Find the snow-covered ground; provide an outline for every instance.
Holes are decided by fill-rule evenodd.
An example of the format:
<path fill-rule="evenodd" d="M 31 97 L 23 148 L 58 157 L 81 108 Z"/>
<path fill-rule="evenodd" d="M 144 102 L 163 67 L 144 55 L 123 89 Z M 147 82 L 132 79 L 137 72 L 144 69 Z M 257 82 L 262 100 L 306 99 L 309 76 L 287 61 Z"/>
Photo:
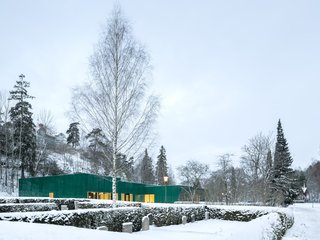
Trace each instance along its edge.
<path fill-rule="evenodd" d="M 13 192 L 10 194 L 4 191 L 1 191 L 0 189 L 0 197 L 18 197 L 18 190 L 17 190 L 14 192 Z"/>
<path fill-rule="evenodd" d="M 305 203 L 303 204 L 295 204 L 289 207 L 293 209 L 295 222 L 292 228 L 288 230 L 283 239 L 284 240 L 315 240 L 320 239 L 320 204 Z"/>
<path fill-rule="evenodd" d="M 149 231 L 142 231 L 135 233 L 129 234 L 86 229 L 73 227 L 61 226 L 42 224 L 18 222 L 14 222 L 0 221 L 0 240 L 40 240 L 44 239 L 49 240 L 56 240 L 97 239 L 120 240 L 124 240 L 128 239 L 132 240 L 151 239 L 155 240 L 174 239 L 194 240 L 211 239 L 215 239 L 219 240 L 226 239 L 234 240 L 243 239 L 251 240 L 264 239 L 267 235 L 262 233 L 265 229 L 266 222 L 272 220 L 273 216 L 266 216 L 247 223 L 243 222 L 216 220 L 205 220 L 193 223 L 189 223 L 185 225 L 179 225 L 164 227 L 151 227 Z"/>
<path fill-rule="evenodd" d="M 176 225 L 164 227 L 151 227 L 149 231 L 138 232 L 130 234 L 95 230 L 64 226 L 31 223 L 0 221 L 0 240 L 40 240 L 44 239 L 49 240 L 97 239 L 120 240 L 130 239 L 135 240 L 145 239 L 162 240 L 180 239 L 189 240 L 214 239 L 218 240 L 227 239 L 232 240 L 245 239 L 247 240 L 272 239 L 272 226 L 277 220 L 278 216 L 275 212 L 269 214 L 248 222 L 244 222 L 217 220 L 213 219 L 205 221 L 198 221 L 194 223 L 189 223 L 185 225 Z M 286 240 L 314 240 L 319 239 L 320 233 L 319 223 L 320 217 L 320 204 L 296 204 L 284 210 L 293 212 L 295 217 L 295 224 L 288 231 L 284 238 Z"/>

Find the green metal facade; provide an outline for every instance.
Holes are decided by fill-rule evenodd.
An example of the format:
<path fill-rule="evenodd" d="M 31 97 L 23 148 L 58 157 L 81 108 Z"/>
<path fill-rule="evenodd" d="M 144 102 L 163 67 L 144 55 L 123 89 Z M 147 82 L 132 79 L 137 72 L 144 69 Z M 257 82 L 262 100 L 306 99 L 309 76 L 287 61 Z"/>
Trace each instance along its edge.
<path fill-rule="evenodd" d="M 54 193 L 54 198 L 87 198 L 88 192 L 105 192 L 112 193 L 112 178 L 82 173 L 78 173 L 74 174 L 56 176 L 38 177 L 19 179 L 19 196 L 48 197 L 50 192 Z M 154 194 L 154 202 L 167 202 L 172 203 L 179 200 L 183 187 L 178 185 L 172 186 L 164 186 L 150 185 L 123 181 L 119 178 L 117 178 L 117 192 L 119 197 L 122 194 L 133 194 L 133 201 L 144 201 L 144 196 L 147 194 Z"/>

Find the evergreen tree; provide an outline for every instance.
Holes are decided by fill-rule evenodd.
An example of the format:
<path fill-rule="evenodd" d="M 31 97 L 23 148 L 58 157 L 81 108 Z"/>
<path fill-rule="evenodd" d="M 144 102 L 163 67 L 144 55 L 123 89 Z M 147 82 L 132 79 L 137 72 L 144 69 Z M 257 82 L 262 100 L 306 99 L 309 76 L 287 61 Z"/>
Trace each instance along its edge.
<path fill-rule="evenodd" d="M 166 151 L 164 147 L 162 146 L 161 145 L 160 152 L 160 153 L 157 158 L 156 169 L 156 173 L 157 183 L 160 185 L 164 185 L 164 176 L 168 176 L 168 169 L 167 164 Z"/>
<path fill-rule="evenodd" d="M 95 128 L 89 133 L 84 137 L 88 140 L 89 144 L 89 146 L 88 147 L 97 151 L 99 148 L 104 146 L 106 141 L 106 137 L 105 136 L 100 128 Z"/>
<path fill-rule="evenodd" d="M 111 163 L 112 151 L 108 145 L 107 140 L 105 136 L 100 128 L 94 128 L 92 131 L 85 136 L 89 143 L 87 150 L 84 155 L 90 160 L 91 168 L 91 173 L 98 174 L 100 169 L 104 164 L 106 168 L 110 169 L 111 167 Z"/>
<path fill-rule="evenodd" d="M 119 176 L 125 179 L 130 181 L 133 180 L 134 169 L 133 162 L 133 157 L 130 157 L 129 160 L 125 154 L 118 153 L 116 161 L 117 172 L 117 176 Z"/>
<path fill-rule="evenodd" d="M 14 143 L 14 153 L 18 158 L 20 162 L 21 174 L 21 178 L 25 178 L 25 170 L 28 170 L 33 177 L 35 174 L 36 146 L 36 134 L 35 125 L 33 122 L 32 115 L 31 111 L 32 107 L 30 103 L 25 100 L 29 98 L 35 98 L 27 94 L 27 89 L 30 85 L 29 82 L 24 81 L 24 76 L 22 73 L 19 77 L 20 79 L 14 86 L 14 90 L 10 92 L 10 100 L 14 100 L 18 101 L 15 106 L 12 107 L 9 112 L 10 118 L 12 122 L 14 131 L 13 137 Z"/>
<path fill-rule="evenodd" d="M 78 146 L 79 146 L 80 138 L 79 130 L 78 126 L 79 124 L 78 122 L 74 122 L 69 125 L 69 129 L 65 132 L 68 134 L 67 140 L 67 144 L 71 144 L 74 148 Z"/>
<path fill-rule="evenodd" d="M 147 148 L 145 151 L 145 154 L 142 160 L 141 167 L 141 182 L 144 183 L 148 184 L 152 184 L 155 182 L 155 178 L 153 168 L 152 159 L 148 155 Z"/>
<path fill-rule="evenodd" d="M 292 174 L 293 170 L 291 169 L 291 165 L 293 160 L 290 154 L 288 144 L 286 139 L 284 136 L 283 130 L 281 125 L 281 121 L 279 119 L 277 130 L 277 140 L 275 148 L 273 169 L 272 170 L 271 185 L 271 189 L 273 204 L 279 204 L 284 205 L 292 202 L 291 193 L 290 194 L 291 189 L 292 181 L 293 183 Z"/>

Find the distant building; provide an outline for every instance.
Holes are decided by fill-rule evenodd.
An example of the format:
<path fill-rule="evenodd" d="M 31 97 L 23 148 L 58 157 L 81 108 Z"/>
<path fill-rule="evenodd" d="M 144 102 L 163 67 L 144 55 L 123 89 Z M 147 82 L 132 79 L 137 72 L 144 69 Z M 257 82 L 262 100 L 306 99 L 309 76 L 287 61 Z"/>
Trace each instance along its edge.
<path fill-rule="evenodd" d="M 38 177 L 19 179 L 19 196 L 42 197 L 69 198 L 77 198 L 112 199 L 112 178 L 83 173 L 75 173 L 77 174 L 72 174 L 56 176 Z M 166 202 L 171 203 L 184 200 L 185 192 L 185 187 L 180 185 L 173 185 L 164 186 L 152 185 L 123 181 L 119 177 L 117 180 L 117 200 L 127 201 L 150 202 L 162 203 Z"/>

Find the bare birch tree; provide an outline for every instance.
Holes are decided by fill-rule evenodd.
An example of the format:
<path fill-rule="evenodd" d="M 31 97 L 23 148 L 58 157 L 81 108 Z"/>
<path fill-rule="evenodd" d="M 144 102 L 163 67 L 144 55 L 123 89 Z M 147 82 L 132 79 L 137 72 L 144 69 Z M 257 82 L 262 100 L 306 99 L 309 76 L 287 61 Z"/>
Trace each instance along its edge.
<path fill-rule="evenodd" d="M 116 202 L 116 182 L 117 172 L 116 159 L 119 153 L 129 156 L 133 156 L 140 150 L 146 148 L 143 146 L 150 138 L 150 134 L 159 109 L 159 102 L 158 98 L 152 95 L 146 96 L 147 85 L 146 78 L 150 70 L 149 57 L 144 48 L 132 37 L 131 28 L 126 19 L 123 18 L 120 8 L 116 7 L 107 23 L 106 27 L 102 33 L 101 38 L 90 60 L 91 82 L 74 90 L 72 105 L 72 113 L 73 119 L 78 121 L 89 129 L 96 127 L 100 128 L 108 139 L 112 144 L 112 161 L 113 165 L 112 174 L 113 179 L 112 184 L 112 196 L 114 207 Z"/>
<path fill-rule="evenodd" d="M 39 113 L 37 115 L 37 120 L 38 124 L 42 124 L 47 134 L 52 135 L 55 133 L 54 117 L 51 111 L 47 109 L 41 109 Z"/>
<path fill-rule="evenodd" d="M 197 201 L 197 194 L 204 186 L 208 176 L 209 172 L 209 168 L 208 164 L 202 163 L 195 160 L 190 160 L 184 165 L 182 165 L 177 168 L 177 170 L 183 185 L 185 185 L 185 187 L 183 187 L 184 191 L 189 195 L 189 199 L 193 202 Z"/>
<path fill-rule="evenodd" d="M 232 160 L 233 154 L 229 153 L 226 153 L 219 156 L 218 157 L 218 166 L 220 169 L 221 174 L 221 178 L 222 194 L 222 198 L 226 198 L 225 199 L 227 206 L 229 201 L 231 193 L 231 185 L 230 187 L 231 180 L 231 176 Z"/>
<path fill-rule="evenodd" d="M 266 136 L 260 133 L 251 138 L 249 140 L 248 144 L 244 145 L 242 149 L 244 154 L 240 157 L 242 158 L 241 164 L 243 168 L 250 178 L 252 194 L 251 195 L 253 201 L 266 201 L 266 187 L 268 175 L 270 171 L 270 164 L 267 157 L 270 150 L 273 144 L 273 141 L 270 135 Z"/>

